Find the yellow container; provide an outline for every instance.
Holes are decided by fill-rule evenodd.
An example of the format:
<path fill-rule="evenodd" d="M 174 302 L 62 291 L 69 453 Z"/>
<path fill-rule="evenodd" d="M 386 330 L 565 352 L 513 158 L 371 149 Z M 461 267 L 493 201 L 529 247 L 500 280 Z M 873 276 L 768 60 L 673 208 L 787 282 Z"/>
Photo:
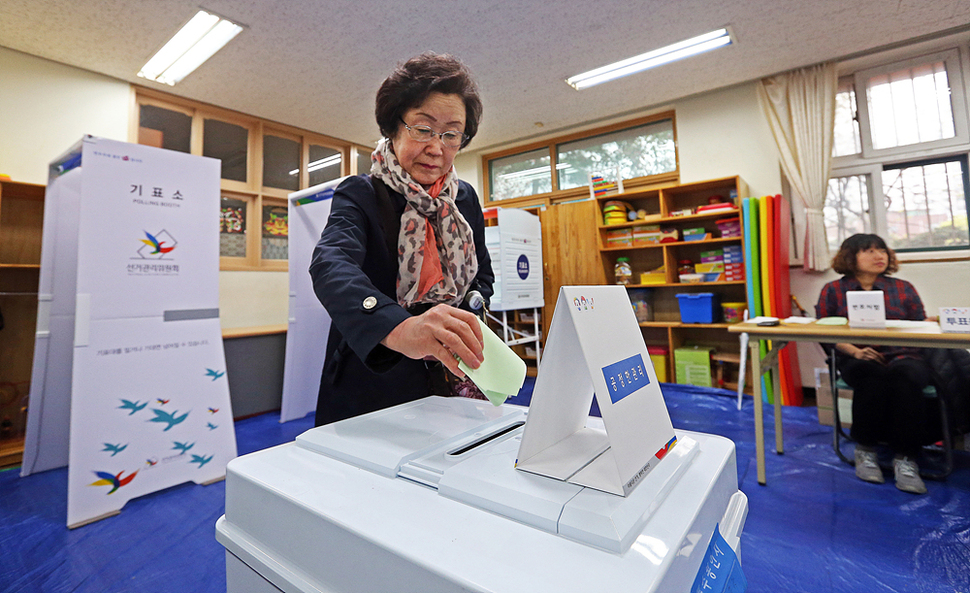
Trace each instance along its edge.
<path fill-rule="evenodd" d="M 659 382 L 667 382 L 667 358 L 669 351 L 666 347 L 654 346 L 648 346 L 648 354 L 654 367 L 657 378 Z"/>
<path fill-rule="evenodd" d="M 748 306 L 743 302 L 725 302 L 721 304 L 723 312 L 723 318 L 725 323 L 738 323 L 743 321 L 744 312 Z"/>

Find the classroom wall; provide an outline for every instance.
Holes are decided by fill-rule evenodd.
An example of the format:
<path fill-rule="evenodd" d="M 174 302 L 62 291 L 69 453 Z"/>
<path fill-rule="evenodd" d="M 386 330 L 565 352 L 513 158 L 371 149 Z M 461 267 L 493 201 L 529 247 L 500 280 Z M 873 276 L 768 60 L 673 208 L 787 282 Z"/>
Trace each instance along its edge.
<path fill-rule="evenodd" d="M 130 84 L 107 77 L 0 47 L 0 173 L 8 175 L 16 181 L 47 185 L 48 164 L 69 149 L 86 134 L 122 141 L 127 141 L 130 97 Z"/>
<path fill-rule="evenodd" d="M 87 133 L 126 141 L 131 90 L 127 83 L 0 47 L 0 171 L 19 181 L 46 184 L 47 164 Z M 782 181 L 774 141 L 760 111 L 753 83 L 747 83 L 679 100 L 643 113 L 675 109 L 677 116 L 677 133 L 682 182 L 692 182 L 740 174 L 753 196 L 782 193 Z M 220 306 L 222 326 L 228 328 L 285 324 L 287 320 L 288 281 L 286 272 L 220 272 Z M 914 282 L 932 316 L 940 306 L 970 306 L 970 268 L 965 261 L 904 264 L 898 276 Z M 809 274 L 793 267 L 791 275 L 793 293 L 805 308 L 812 309 L 822 285 L 835 277 L 835 273 Z M 462 151 L 454 162 L 459 175 L 482 193 L 481 152 Z M 803 346 L 800 353 L 803 385 L 814 386 L 813 368 L 822 365 L 814 347 Z M 613 122 L 597 122 L 597 127 Z"/>

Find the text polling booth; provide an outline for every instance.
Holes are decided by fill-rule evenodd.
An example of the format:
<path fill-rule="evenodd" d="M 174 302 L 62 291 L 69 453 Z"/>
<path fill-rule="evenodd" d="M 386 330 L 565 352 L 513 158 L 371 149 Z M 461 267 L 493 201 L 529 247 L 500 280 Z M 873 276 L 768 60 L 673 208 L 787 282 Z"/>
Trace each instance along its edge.
<path fill-rule="evenodd" d="M 486 246 L 489 252 L 495 277 L 489 310 L 501 313 L 501 317 L 493 316 L 494 320 L 500 323 L 503 329 L 503 340 L 509 345 L 535 343 L 537 362 L 541 355 L 540 348 L 540 322 L 538 312 L 544 305 L 541 225 L 538 216 L 523 210 L 511 208 L 498 208 L 496 213 L 497 225 L 485 228 Z M 521 331 L 521 327 L 509 324 L 508 311 L 532 309 L 533 330 L 531 334 Z"/>
<path fill-rule="evenodd" d="M 290 194 L 288 201 L 289 240 L 289 307 L 280 422 L 302 418 L 315 409 L 331 321 L 329 315 L 315 295 L 308 270 L 311 262 L 312 253 L 329 218 L 334 190 L 346 176 Z"/>
<path fill-rule="evenodd" d="M 220 162 L 213 159 L 86 136 L 77 146 L 52 164 L 48 193 L 55 200 L 46 210 L 64 214 L 45 226 L 45 232 L 75 234 L 76 242 L 54 241 L 51 252 L 42 254 L 42 278 L 53 278 L 51 306 L 38 313 L 38 352 L 41 328 L 48 328 L 47 348 L 34 368 L 36 379 L 30 397 L 31 410 L 70 402 L 70 420 L 67 525 L 72 528 L 119 511 L 130 499 L 188 481 L 204 483 L 225 477 L 225 464 L 237 455 L 218 311 L 218 231 Z M 62 309 L 74 294 L 73 325 L 39 317 Z M 46 380 L 63 363 L 71 365 L 70 385 Z M 35 432 L 40 447 L 50 432 L 68 427 L 45 426 Z"/>

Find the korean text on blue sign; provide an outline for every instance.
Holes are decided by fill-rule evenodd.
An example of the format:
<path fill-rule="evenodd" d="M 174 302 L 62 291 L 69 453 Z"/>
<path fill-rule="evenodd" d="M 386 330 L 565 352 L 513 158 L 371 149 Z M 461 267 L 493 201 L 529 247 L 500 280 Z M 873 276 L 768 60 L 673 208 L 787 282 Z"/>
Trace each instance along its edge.
<path fill-rule="evenodd" d="M 747 581 L 735 552 L 727 543 L 719 531 L 719 525 L 716 525 L 704 558 L 690 590 L 691 593 L 744 593 L 747 589 Z"/>
<path fill-rule="evenodd" d="M 650 383 L 641 354 L 637 354 L 626 359 L 607 366 L 602 369 L 611 400 L 615 404 L 625 397 Z"/>

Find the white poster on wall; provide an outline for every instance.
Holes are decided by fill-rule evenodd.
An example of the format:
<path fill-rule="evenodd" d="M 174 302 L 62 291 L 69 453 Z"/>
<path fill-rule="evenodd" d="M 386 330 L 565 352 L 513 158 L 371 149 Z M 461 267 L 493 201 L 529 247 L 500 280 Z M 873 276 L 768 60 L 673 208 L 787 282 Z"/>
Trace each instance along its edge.
<path fill-rule="evenodd" d="M 289 195 L 288 205 L 289 245 L 289 309 L 280 422 L 302 418 L 315 409 L 331 321 L 328 314 L 314 293 L 311 279 L 308 271 L 313 251 L 328 220 L 334 190 L 346 177 L 342 177 Z"/>
<path fill-rule="evenodd" d="M 71 384 L 67 524 L 72 528 L 119 511 L 129 499 L 188 481 L 203 483 L 224 477 L 226 463 L 237 454 L 218 314 L 218 233 L 220 165 L 218 160 L 87 136 L 76 151 L 57 162 L 77 180 L 76 257 L 73 270 L 67 257 L 55 257 L 53 276 L 75 286 Z M 58 329 L 51 315 L 50 344 L 54 344 Z M 59 234 L 63 220 L 58 220 L 52 231 Z M 57 362 L 48 355 L 46 367 Z"/>

